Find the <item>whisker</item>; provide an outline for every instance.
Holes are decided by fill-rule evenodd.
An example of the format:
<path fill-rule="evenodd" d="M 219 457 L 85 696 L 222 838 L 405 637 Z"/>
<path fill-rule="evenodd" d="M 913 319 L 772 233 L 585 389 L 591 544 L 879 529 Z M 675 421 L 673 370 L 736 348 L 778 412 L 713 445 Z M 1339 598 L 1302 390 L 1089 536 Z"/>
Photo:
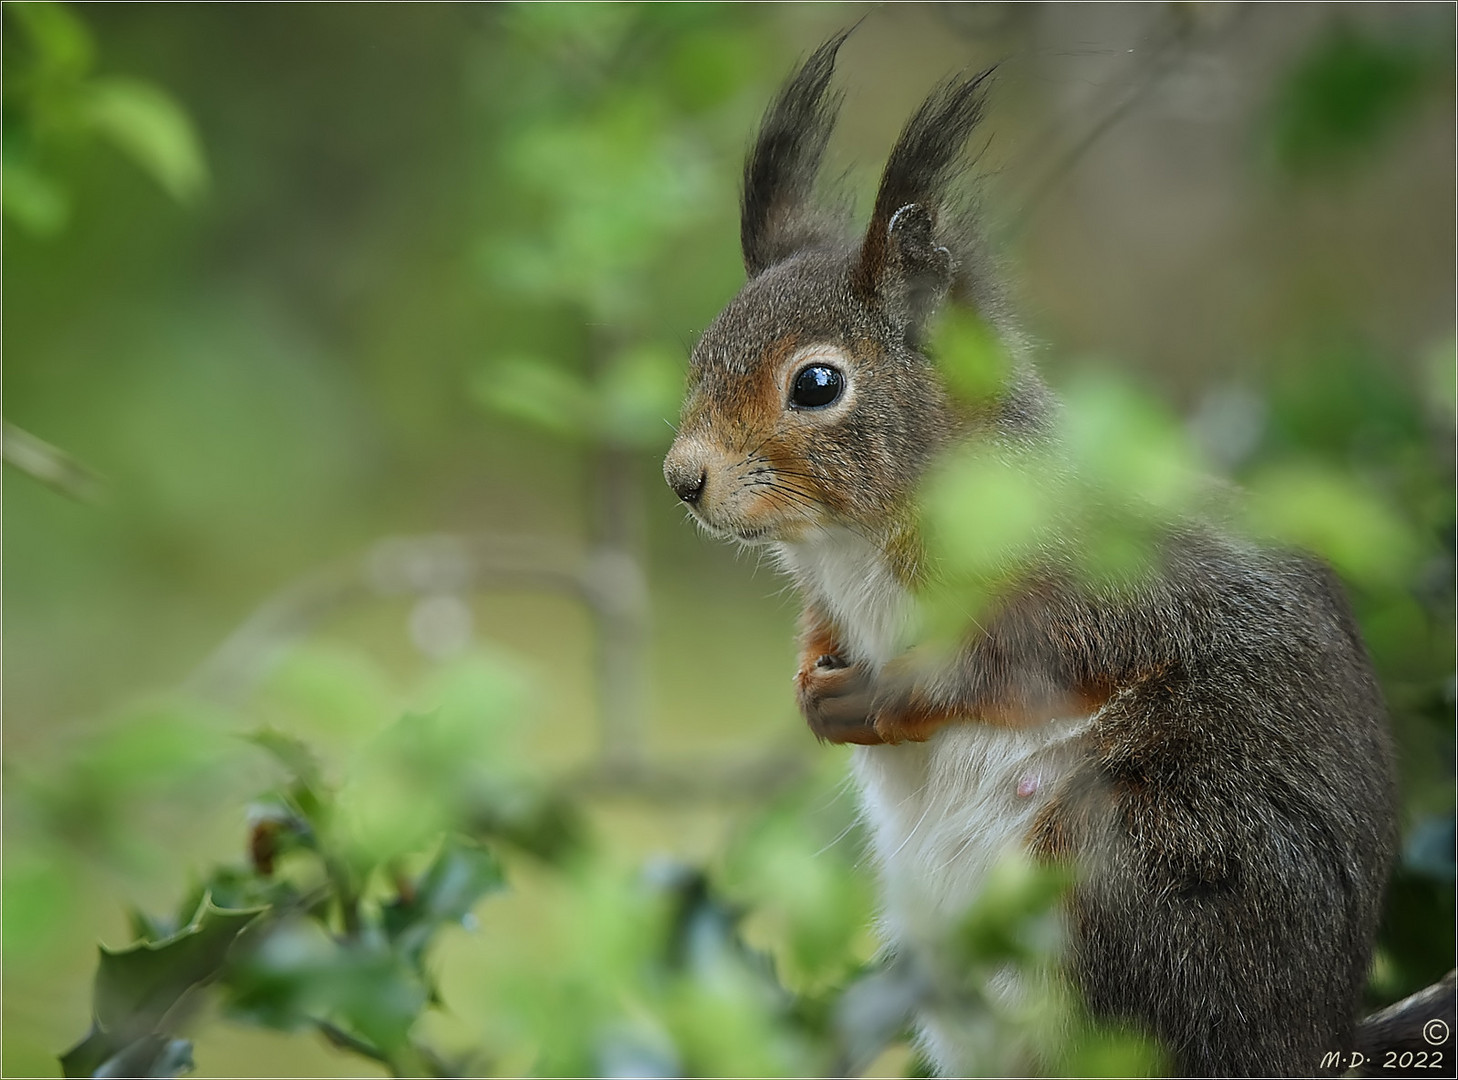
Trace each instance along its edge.
<path fill-rule="evenodd" d="M 817 858 L 827 852 L 852 832 L 857 826 L 859 822 L 853 820 L 835 837 L 812 855 L 811 858 Z"/>
<path fill-rule="evenodd" d="M 815 480 L 819 480 L 823 478 L 813 474 L 777 467 L 772 467 L 772 471 L 778 475 L 792 477 Z"/>
<path fill-rule="evenodd" d="M 817 506 L 818 503 L 810 493 L 796 487 L 773 481 L 759 481 L 751 484 L 751 486 L 762 489 L 784 493 L 802 505 L 809 507 Z"/>
<path fill-rule="evenodd" d="M 908 832 L 902 842 L 884 861 L 888 863 L 896 857 L 907 845 L 913 838 L 931 810 L 934 800 L 929 800 L 922 814 Z"/>

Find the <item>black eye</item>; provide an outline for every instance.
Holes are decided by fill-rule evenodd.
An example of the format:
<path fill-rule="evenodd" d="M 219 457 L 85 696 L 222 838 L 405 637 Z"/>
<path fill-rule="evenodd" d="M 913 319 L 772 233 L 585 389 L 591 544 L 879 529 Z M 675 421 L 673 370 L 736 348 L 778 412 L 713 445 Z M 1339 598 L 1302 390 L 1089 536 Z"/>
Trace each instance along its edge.
<path fill-rule="evenodd" d="M 800 408 L 820 408 L 832 403 L 840 397 L 844 384 L 843 376 L 837 369 L 824 365 L 810 365 L 801 370 L 795 377 L 790 397 L 791 404 Z"/>

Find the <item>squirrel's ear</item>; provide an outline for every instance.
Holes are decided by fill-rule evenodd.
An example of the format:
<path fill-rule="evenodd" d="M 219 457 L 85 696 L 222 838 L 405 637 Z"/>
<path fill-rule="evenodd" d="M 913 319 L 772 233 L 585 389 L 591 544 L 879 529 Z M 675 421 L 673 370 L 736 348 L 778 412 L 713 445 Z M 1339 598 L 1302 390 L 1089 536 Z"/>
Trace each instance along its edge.
<path fill-rule="evenodd" d="M 937 243 L 937 219 L 949 184 L 960 167 L 964 148 L 983 111 L 984 87 L 992 68 L 967 78 L 948 81 L 933 91 L 905 126 L 886 163 L 862 249 L 851 270 L 851 288 L 868 303 L 881 308 L 910 335 L 918 332 L 921 323 L 951 285 L 954 265 L 948 248 Z"/>
<path fill-rule="evenodd" d="M 892 321 L 913 337 L 946 294 L 952 283 L 954 264 L 949 248 L 936 244 L 934 222 L 928 209 L 918 202 L 900 207 L 892 216 L 888 226 L 877 296 L 880 305 Z"/>
<path fill-rule="evenodd" d="M 827 93 L 837 52 L 850 32 L 849 28 L 820 46 L 784 86 L 767 111 L 745 164 L 741 209 L 741 240 L 746 269 L 751 277 L 821 238 L 823 230 L 810 203 L 814 184 L 835 120 L 841 95 Z"/>

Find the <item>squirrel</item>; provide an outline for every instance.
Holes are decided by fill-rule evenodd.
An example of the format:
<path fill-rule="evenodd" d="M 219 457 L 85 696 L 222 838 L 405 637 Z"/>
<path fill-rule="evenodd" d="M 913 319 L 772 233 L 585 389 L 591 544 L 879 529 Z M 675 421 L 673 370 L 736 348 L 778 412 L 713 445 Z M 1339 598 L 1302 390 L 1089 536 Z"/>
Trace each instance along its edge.
<path fill-rule="evenodd" d="M 887 160 L 865 232 L 857 237 L 811 198 L 841 99 L 829 89 L 843 33 L 824 43 L 784 85 L 767 111 L 744 166 L 740 236 L 748 281 L 693 347 L 680 426 L 663 468 L 669 486 L 709 533 L 771 550 L 803 598 L 797 702 L 812 732 L 823 741 L 852 745 L 853 768 L 880 878 L 888 948 L 932 963 L 999 857 L 1012 850 L 1077 869 L 1065 906 L 1067 977 L 1093 1015 L 1153 1035 L 1181 1075 L 1316 1075 L 1360 1043 L 1358 1015 L 1397 836 L 1393 755 L 1382 698 L 1360 634 L 1336 576 L 1313 556 L 1261 548 L 1197 519 L 1160 528 L 1137 586 L 1113 590 L 1069 573 L 1058 542 L 1034 557 L 949 653 L 931 654 L 911 639 L 916 592 L 933 576 L 916 520 L 917 488 L 943 453 L 974 441 L 1010 454 L 1053 444 L 1058 404 L 1028 362 L 973 221 L 957 212 L 951 188 L 983 109 L 990 71 L 942 82 L 908 120 Z M 991 321 L 1017 359 L 1001 386 L 971 407 L 956 402 L 926 345 L 931 321 L 948 305 L 966 305 Z M 933 1006 L 917 1018 L 921 1047 L 945 1076 L 976 1071 L 956 1016 Z"/>

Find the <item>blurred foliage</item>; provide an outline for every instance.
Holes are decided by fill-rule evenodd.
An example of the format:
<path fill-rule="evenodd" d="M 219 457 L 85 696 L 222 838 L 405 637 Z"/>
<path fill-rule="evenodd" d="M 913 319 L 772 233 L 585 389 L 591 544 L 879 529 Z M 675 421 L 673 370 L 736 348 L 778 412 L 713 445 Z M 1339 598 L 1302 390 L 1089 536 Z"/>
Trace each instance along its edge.
<path fill-rule="evenodd" d="M 688 339 L 740 284 L 734 205 L 739 156 L 770 91 L 799 53 L 856 13 L 791 5 L 526 5 L 291 9 L 265 19 L 234 5 L 143 8 L 11 2 L 4 7 L 7 411 L 108 478 L 108 500 L 80 506 L 20 477 L 7 485 L 5 835 L 6 1073 L 37 1072 L 86 1027 L 82 995 L 94 937 L 131 943 L 102 953 L 93 988 L 91 1030 L 64 1058 L 68 1075 L 258 1071 L 258 1043 L 227 1044 L 225 1028 L 314 1034 L 276 1047 L 275 1069 L 425 1074 L 744 1075 L 920 1069 L 901 1039 L 912 1007 L 937 998 L 972 1011 L 990 1062 L 1011 1067 L 1057 1016 L 1066 1039 L 1040 1049 L 1050 1071 L 1117 1076 L 1158 1070 L 1152 1050 L 1130 1034 L 1097 1030 L 1040 975 L 1055 948 L 1060 875 L 1010 863 L 967 920 L 960 978 L 935 987 L 875 960 L 871 890 L 836 758 L 793 791 L 747 792 L 750 809 L 714 809 L 716 829 L 682 806 L 613 804 L 572 771 L 592 738 L 578 615 L 502 603 L 479 608 L 514 651 L 469 641 L 444 658 L 409 645 L 414 609 L 391 604 L 306 629 L 236 706 L 135 688 L 170 684 L 278 585 L 392 532 L 443 527 L 579 533 L 583 456 L 621 450 L 634 483 L 656 483 L 656 453 L 671 435 Z M 1014 468 L 949 460 L 928 503 L 932 540 L 961 584 L 978 588 L 1060 508 L 1095 534 L 1088 571 L 1115 578 L 1138 571 L 1139 505 L 1159 518 L 1206 502 L 1205 470 L 1248 488 L 1248 525 L 1264 536 L 1316 548 L 1344 572 L 1394 714 L 1408 827 L 1372 985 L 1377 1004 L 1441 975 L 1452 959 L 1453 343 L 1446 335 L 1412 356 L 1353 333 L 1331 310 L 1301 310 L 1287 339 L 1261 343 L 1260 376 L 1214 386 L 1186 421 L 1153 388 L 1096 363 L 1061 386 L 1080 486 L 1036 460 Z M 788 613 L 746 599 L 745 578 L 682 538 L 666 497 L 652 536 L 662 731 L 710 758 L 774 735 L 787 718 Z M 1435 39 L 1328 13 L 1311 28 L 1255 122 L 1297 196 L 1327 175 L 1361 176 L 1452 72 Z M 973 402 L 1006 373 L 1007 357 L 976 317 L 949 317 L 936 343 L 957 391 Z M 1031 977 L 1018 1007 L 984 997 L 987 972 L 1011 964 Z M 928 74 L 892 34 L 884 54 L 918 95 Z"/>
<path fill-rule="evenodd" d="M 1071 1075 L 1156 1075 L 1158 1059 L 1147 1044 L 1092 1024 L 1049 978 L 1059 939 L 1057 903 L 1068 883 L 1064 873 L 1014 860 L 1000 868 L 968 916 L 942 982 L 868 962 L 869 889 L 846 844 L 849 808 L 813 829 L 810 802 L 825 798 L 821 784 L 776 799 L 727 850 L 721 867 L 707 871 L 662 858 L 626 875 L 585 834 L 571 798 L 520 775 L 489 717 L 520 709 L 519 688 L 509 670 L 480 658 L 460 661 L 445 707 L 391 724 L 331 781 L 327 767 L 302 740 L 262 728 L 233 751 L 265 754 L 278 785 L 251 807 L 246 861 L 213 867 L 170 913 L 131 912 L 132 945 L 102 950 L 93 993 L 91 1031 L 61 1058 L 65 1076 L 177 1076 L 195 1067 L 187 1032 L 210 995 L 219 1014 L 234 1023 L 321 1035 L 329 1044 L 403 1076 L 463 1076 L 506 1071 L 554 1076 L 833 1075 L 862 1071 L 906 1030 L 912 1009 L 929 1003 L 969 1010 L 989 1075 L 1002 1075 L 1035 1058 Z M 477 1045 L 439 1050 L 422 1034 L 426 1012 L 450 1008 L 435 977 L 446 929 L 504 917 L 488 900 L 533 863 L 551 875 L 546 927 L 530 949 L 505 949 L 492 956 L 492 1013 Z M 1030 973 L 1029 989 L 1011 1004 L 986 988 L 1010 968 Z M 545 809 L 568 830 L 536 828 Z"/>
<path fill-rule="evenodd" d="M 710 11 L 673 6 L 654 12 L 630 5 L 519 5 L 504 12 L 505 28 L 527 45 L 565 63 L 501 73 L 511 85 L 512 112 L 501 133 L 502 199 L 512 212 L 478 249 L 479 273 L 502 295 L 533 309 L 544 325 L 582 326 L 588 333 L 568 350 L 550 347 L 517 355 L 505 350 L 472 381 L 478 399 L 506 415 L 572 441 L 590 440 L 651 450 L 665 447 L 671 432 L 663 420 L 676 414 L 681 384 L 682 342 L 667 335 L 654 301 L 665 275 L 683 264 L 685 238 L 733 204 L 735 176 L 719 167 L 719 149 L 706 140 L 705 125 L 743 90 L 738 65 L 753 63 L 750 42 L 740 28 Z M 548 356 L 584 356 L 589 363 L 576 369 Z M 660 47 L 663 34 L 676 37 L 673 48 Z M 555 77 L 565 67 L 573 72 L 569 80 Z"/>
<path fill-rule="evenodd" d="M 1408 116 L 1424 94 L 1443 94 L 1451 83 L 1454 56 L 1450 41 L 1424 25 L 1400 26 L 1394 30 L 1375 30 L 1342 16 L 1318 34 L 1283 79 L 1270 112 L 1269 136 L 1275 162 L 1285 171 L 1307 179 L 1365 161 Z"/>
<path fill-rule="evenodd" d="M 66 5 L 45 0 L 5 4 L 6 17 L 3 155 L 5 218 L 35 233 L 50 236 L 66 225 L 72 201 L 63 178 L 67 160 L 97 138 L 110 143 L 179 202 L 192 202 L 204 191 L 209 173 L 189 116 L 169 94 L 149 82 L 96 74 L 97 47 L 87 27 Z"/>

